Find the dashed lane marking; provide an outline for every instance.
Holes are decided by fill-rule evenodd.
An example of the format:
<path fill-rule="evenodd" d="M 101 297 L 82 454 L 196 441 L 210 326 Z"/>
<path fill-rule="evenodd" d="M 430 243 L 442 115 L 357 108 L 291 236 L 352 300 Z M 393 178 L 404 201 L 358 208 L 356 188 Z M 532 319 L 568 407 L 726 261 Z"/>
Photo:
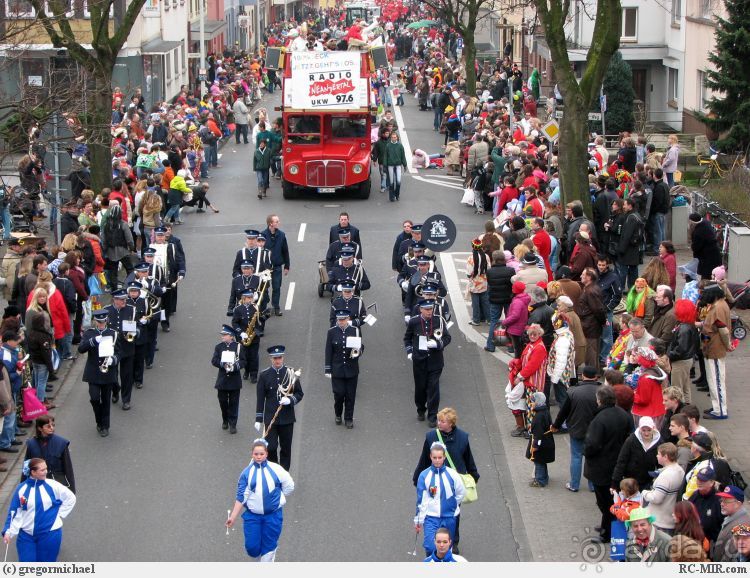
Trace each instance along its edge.
<path fill-rule="evenodd" d="M 295 282 L 290 282 L 289 285 L 287 296 L 285 304 L 285 310 L 287 311 L 291 310 L 294 296 L 295 286 Z"/>

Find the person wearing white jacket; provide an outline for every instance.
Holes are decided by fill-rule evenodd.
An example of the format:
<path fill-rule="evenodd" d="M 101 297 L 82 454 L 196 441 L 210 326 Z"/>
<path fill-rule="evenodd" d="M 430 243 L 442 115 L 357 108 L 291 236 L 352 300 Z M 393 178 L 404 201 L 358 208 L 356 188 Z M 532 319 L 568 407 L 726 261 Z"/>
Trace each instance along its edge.
<path fill-rule="evenodd" d="M 416 513 L 414 519 L 414 524 L 417 534 L 423 527 L 424 531 L 423 546 L 427 556 L 431 556 L 435 548 L 435 536 L 438 528 L 445 528 L 449 531 L 451 540 L 454 540 L 456 519 L 460 512 L 460 504 L 463 500 L 465 495 L 465 487 L 459 474 L 453 469 L 445 465 L 446 446 L 438 441 L 430 446 L 430 457 L 432 465 L 420 473 L 417 484 L 417 494 Z"/>
<path fill-rule="evenodd" d="M 18 560 L 22 562 L 56 562 L 61 547 L 63 521 L 76 505 L 76 497 L 66 486 L 52 479 L 47 479 L 47 464 L 42 458 L 34 458 L 24 463 L 24 474 L 29 477 L 19 485 L 13 493 L 8 514 L 3 531 L 4 542 L 8 544 L 14 536 L 18 536 L 17 544 Z"/>
<path fill-rule="evenodd" d="M 576 378 L 575 355 L 575 342 L 574 337 L 568 326 L 567 315 L 558 313 L 554 315 L 552 322 L 555 329 L 555 337 L 550 349 L 547 368 L 547 373 L 550 379 L 545 385 L 545 395 L 549 399 L 551 394 L 550 389 L 554 388 L 555 397 L 561 408 L 567 398 L 567 390 L 572 379 Z"/>
<path fill-rule="evenodd" d="M 658 446 L 657 461 L 662 468 L 654 481 L 652 489 L 643 491 L 642 496 L 644 505 L 648 505 L 649 510 L 655 517 L 654 526 L 670 535 L 676 526 L 672 514 L 684 479 L 684 471 L 677 461 L 678 448 L 672 443 L 665 443 Z"/>

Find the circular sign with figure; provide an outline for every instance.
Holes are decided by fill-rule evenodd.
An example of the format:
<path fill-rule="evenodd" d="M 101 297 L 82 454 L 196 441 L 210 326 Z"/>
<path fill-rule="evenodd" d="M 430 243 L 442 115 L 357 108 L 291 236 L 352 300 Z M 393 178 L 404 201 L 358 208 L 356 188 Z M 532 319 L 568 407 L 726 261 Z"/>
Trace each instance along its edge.
<path fill-rule="evenodd" d="M 424 220 L 422 227 L 422 241 L 427 248 L 435 252 L 440 252 L 448 250 L 456 240 L 457 233 L 455 224 L 449 217 L 440 214 L 436 214 Z"/>

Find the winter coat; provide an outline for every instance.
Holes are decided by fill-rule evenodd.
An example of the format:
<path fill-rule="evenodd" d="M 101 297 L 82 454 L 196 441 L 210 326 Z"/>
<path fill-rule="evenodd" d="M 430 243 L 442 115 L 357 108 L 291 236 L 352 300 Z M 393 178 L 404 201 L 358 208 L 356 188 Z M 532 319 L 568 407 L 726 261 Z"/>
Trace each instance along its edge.
<path fill-rule="evenodd" d="M 49 294 L 47 304 L 54 330 L 54 339 L 61 339 L 71 331 L 70 317 L 64 299 L 59 291 L 52 284 L 48 284 L 47 289 Z M 34 294 L 33 291 L 28 295 L 26 306 L 27 310 Z"/>
<path fill-rule="evenodd" d="M 625 550 L 625 558 L 626 562 L 640 562 L 644 563 L 663 562 L 670 562 L 670 536 L 656 528 L 652 524 L 651 537 L 648 546 L 644 547 L 636 541 L 635 537 L 628 539 Z"/>
<path fill-rule="evenodd" d="M 526 287 L 525 291 L 527 294 L 531 292 L 538 282 L 548 282 L 548 276 L 546 270 L 538 267 L 535 265 L 523 265 L 512 279 L 513 282 L 520 281 L 525 283 Z"/>
<path fill-rule="evenodd" d="M 569 262 L 569 265 L 572 271 L 572 279 L 575 281 L 579 281 L 582 273 L 585 268 L 589 267 L 596 270 L 597 262 L 597 250 L 590 244 L 583 244 L 579 243 L 576 250 L 574 247 L 574 253 Z"/>
<path fill-rule="evenodd" d="M 488 269 L 486 274 L 489 292 L 489 299 L 491 304 L 509 304 L 513 299 L 511 278 L 515 275 L 515 270 L 507 265 L 494 265 Z"/>
<path fill-rule="evenodd" d="M 120 220 L 117 224 L 122 234 L 121 236 L 117 231 L 113 232 L 108 229 L 110 225 L 109 220 L 101 230 L 102 246 L 105 258 L 110 261 L 118 261 L 129 255 L 134 246 L 133 238 L 130 229 L 125 222 Z"/>
<path fill-rule="evenodd" d="M 555 311 L 546 302 L 529 304 L 529 313 L 527 321 L 527 326 L 534 324 L 539 324 L 544 331 L 542 339 L 548 351 L 551 347 L 555 337 L 555 331 L 552 322 L 552 317 Z M 524 336 L 523 342 L 528 344 L 528 337 Z"/>
<path fill-rule="evenodd" d="M 489 157 L 489 144 L 483 141 L 473 143 L 468 151 L 467 174 L 470 174 L 476 168 L 482 167 L 487 161 Z"/>
<path fill-rule="evenodd" d="M 502 323 L 508 334 L 518 337 L 524 333 L 527 323 L 529 313 L 528 308 L 530 301 L 530 295 L 527 293 L 522 293 L 515 296 L 512 300 L 506 316 Z"/>
<path fill-rule="evenodd" d="M 593 283 L 584 288 L 580 298 L 575 305 L 574 309 L 581 321 L 583 330 L 587 338 L 599 338 L 602 334 L 604 324 L 606 321 L 606 311 L 599 286 Z"/>
<path fill-rule="evenodd" d="M 620 222 L 619 239 L 617 245 L 617 251 L 616 260 L 618 264 L 625 266 L 635 266 L 639 264 L 640 260 L 640 249 L 642 240 L 638 233 L 644 228 L 640 225 L 644 224 L 642 218 L 635 210 L 623 216 L 625 217 Z"/>
<path fill-rule="evenodd" d="M 679 146 L 680 145 L 676 144 L 669 147 L 666 152 L 662 161 L 662 169 L 664 173 L 673 173 L 677 170 L 679 154 Z"/>
<path fill-rule="evenodd" d="M 732 536 L 732 530 L 736 525 L 743 524 L 750 524 L 750 514 L 744 505 L 735 513 L 725 518 L 721 529 L 711 552 L 711 559 L 716 562 L 726 562 L 734 560 L 737 554 L 737 550 L 735 542 Z"/>
<path fill-rule="evenodd" d="M 262 149 L 258 147 L 255 151 L 253 159 L 253 170 L 256 171 L 268 170 L 271 165 L 271 157 L 270 150 L 268 146 Z"/>
<path fill-rule="evenodd" d="M 632 417 L 620 407 L 614 406 L 603 406 L 598 408 L 587 430 L 584 445 L 584 476 L 595 485 L 604 486 L 610 486 L 612 482 L 612 475 L 616 466 L 619 453 L 632 428 Z"/>
<path fill-rule="evenodd" d="M 405 170 L 407 167 L 407 162 L 403 146 L 401 142 L 389 142 L 386 146 L 382 164 L 385 166 L 402 166 Z"/>
<path fill-rule="evenodd" d="M 674 294 L 676 290 L 676 281 L 677 269 L 676 258 L 675 254 L 666 253 L 666 254 L 662 256 L 660 254 L 660 259 L 664 265 L 667 271 L 669 278 L 669 285 Z"/>
<path fill-rule="evenodd" d="M 555 461 L 555 446 L 554 435 L 550 431 L 551 421 L 549 408 L 545 405 L 544 407 L 535 409 L 531 424 L 530 438 L 526 450 L 526 458 L 536 463 L 542 463 L 547 464 Z"/>
<path fill-rule="evenodd" d="M 702 277 L 706 279 L 710 279 L 712 270 L 722 264 L 722 258 L 716 235 L 712 225 L 705 219 L 696 224 L 691 235 L 691 246 L 693 257 L 699 260 L 697 273 Z"/>
<path fill-rule="evenodd" d="M 648 507 L 651 514 L 655 516 L 655 524 L 662 529 L 672 529 L 676 526 L 672 516 L 673 510 L 679 495 L 684 475 L 683 469 L 676 462 L 663 468 L 653 483 L 653 489 L 642 492 L 642 497 L 644 504 Z"/>
<path fill-rule="evenodd" d="M 704 495 L 697 491 L 690 496 L 689 500 L 697 509 L 702 527 L 706 536 L 711 542 L 715 542 L 719 534 L 725 516 L 721 512 L 720 503 L 720 498 L 716 495 L 717 489 L 713 486 L 708 493 Z"/>
<path fill-rule="evenodd" d="M 54 338 L 49 329 L 48 313 L 44 312 L 38 312 L 29 325 L 26 337 L 26 343 L 32 364 L 45 365 L 50 372 L 53 371 L 51 351 L 54 344 Z"/>
<path fill-rule="evenodd" d="M 683 360 L 692 360 L 698 352 L 700 345 L 700 335 L 698 330 L 692 323 L 680 323 L 674 327 L 672 337 L 667 352 L 668 357 L 671 362 Z"/>
<path fill-rule="evenodd" d="M 625 478 L 634 478 L 638 483 L 641 490 L 651 487 L 653 479 L 648 472 L 658 469 L 657 450 L 661 440 L 658 431 L 654 431 L 652 440 L 649 444 L 642 441 L 640 430 L 636 429 L 626 440 L 620 450 L 612 476 L 612 488 L 618 488 L 621 480 Z"/>
<path fill-rule="evenodd" d="M 596 391 L 601 384 L 597 381 L 580 380 L 576 385 L 571 385 L 568 391 L 568 396 L 557 416 L 554 425 L 557 429 L 561 428 L 563 423 L 567 423 L 569 435 L 574 439 L 585 439 L 588 428 L 597 413 Z"/>
<path fill-rule="evenodd" d="M 662 388 L 662 384 L 666 383 L 666 374 L 657 368 L 653 368 L 640 375 L 637 386 L 634 393 L 634 404 L 632 410 L 633 415 L 642 417 L 645 416 L 656 418 L 664 415 L 666 411 L 663 403 Z M 665 379 L 658 379 L 656 375 L 663 375 Z"/>
<path fill-rule="evenodd" d="M 653 319 L 649 327 L 647 327 L 648 332 L 655 338 L 661 339 L 668 346 L 671 341 L 674 329 L 677 323 L 674 311 L 674 306 L 661 307 L 657 305 L 654 309 Z"/>
<path fill-rule="evenodd" d="M 451 141 L 446 144 L 445 150 L 445 165 L 457 165 L 461 164 L 461 155 L 460 146 L 458 141 Z"/>
<path fill-rule="evenodd" d="M 67 234 L 74 233 L 78 231 L 79 224 L 77 216 L 73 216 L 72 214 L 65 212 L 61 219 L 61 238 L 64 238 Z"/>
<path fill-rule="evenodd" d="M 92 273 L 98 273 L 103 272 L 105 263 L 102 247 L 102 243 L 100 237 L 89 233 L 84 233 L 84 245 L 78 244 L 76 248 L 82 252 L 83 257 L 80 264 L 86 275 L 88 276 Z M 92 268 L 87 268 L 89 262 Z M 90 257 L 90 262 L 86 260 Z"/>
<path fill-rule="evenodd" d="M 249 114 L 248 109 L 243 100 L 238 98 L 233 105 L 232 110 L 234 114 L 235 123 L 238 125 L 249 125 Z"/>
<path fill-rule="evenodd" d="M 622 292 L 619 277 L 616 272 L 609 270 L 607 272 L 599 276 L 598 284 L 602 292 L 602 297 L 604 304 L 608 311 L 613 311 L 621 301 L 622 297 Z"/>

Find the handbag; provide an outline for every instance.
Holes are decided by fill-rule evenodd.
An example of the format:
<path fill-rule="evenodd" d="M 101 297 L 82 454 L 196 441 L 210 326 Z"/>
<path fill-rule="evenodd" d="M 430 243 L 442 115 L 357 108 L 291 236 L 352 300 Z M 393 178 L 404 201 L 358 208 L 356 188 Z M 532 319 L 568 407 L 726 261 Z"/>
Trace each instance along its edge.
<path fill-rule="evenodd" d="M 461 204 L 465 204 L 469 206 L 473 206 L 475 197 L 473 188 L 468 187 L 464 189 L 463 196 L 461 200 Z"/>
<path fill-rule="evenodd" d="M 97 276 L 95 275 L 91 275 L 88 280 L 88 287 L 90 296 L 98 296 L 103 294 L 102 287 Z"/>
<path fill-rule="evenodd" d="M 465 488 L 465 495 L 462 504 L 465 504 L 475 502 L 478 498 L 478 494 L 475 479 L 468 473 L 464 474 L 458 473 L 459 477 L 461 478 Z M 446 448 L 445 454 L 451 468 L 456 470 L 455 466 L 449 453 Z M 440 430 L 436 428 L 437 435 L 440 442 L 445 446 Z"/>
<path fill-rule="evenodd" d="M 38 399 L 35 389 L 31 387 L 29 387 L 22 390 L 23 409 L 21 414 L 24 421 L 32 421 L 37 418 L 48 413 L 48 411 L 44 404 Z"/>

